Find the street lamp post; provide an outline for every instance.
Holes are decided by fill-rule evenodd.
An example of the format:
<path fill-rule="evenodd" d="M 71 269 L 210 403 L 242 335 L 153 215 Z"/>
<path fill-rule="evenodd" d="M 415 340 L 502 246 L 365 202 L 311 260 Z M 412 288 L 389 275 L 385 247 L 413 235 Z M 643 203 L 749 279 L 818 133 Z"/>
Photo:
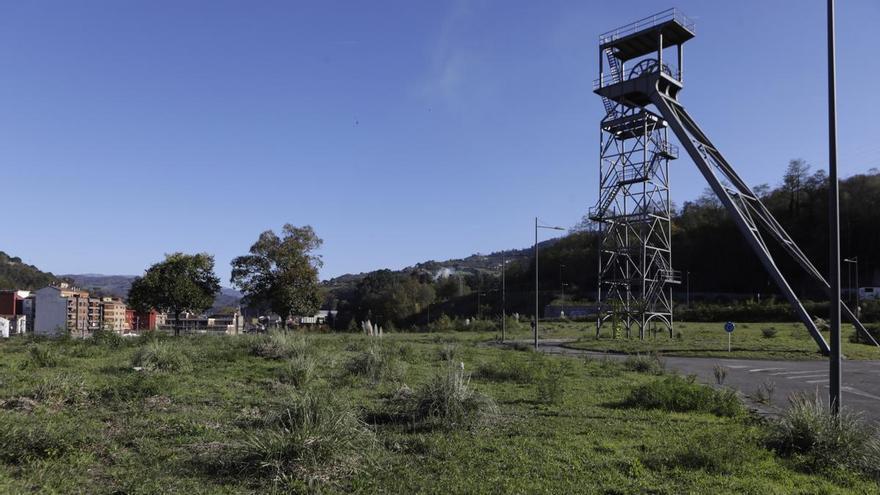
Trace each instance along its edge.
<path fill-rule="evenodd" d="M 564 264 L 560 264 L 560 276 L 561 298 L 561 312 L 560 314 L 563 318 L 565 315 L 564 309 L 565 299 L 564 288 L 565 284 L 563 275 L 565 266 Z"/>
<path fill-rule="evenodd" d="M 827 0 L 827 7 L 828 107 L 829 165 L 829 210 L 830 298 L 830 348 L 829 379 L 830 405 L 832 414 L 837 416 L 841 408 L 841 383 L 842 379 L 841 346 L 840 257 L 839 198 L 839 189 L 837 159 L 836 75 L 835 48 L 835 0 Z"/>
<path fill-rule="evenodd" d="M 690 293 L 689 288 L 689 277 L 690 273 L 688 270 L 686 273 L 686 305 L 689 309 L 690 308 L 689 297 Z"/>
<path fill-rule="evenodd" d="M 539 225 L 539 221 L 538 217 L 535 217 L 535 241 L 534 245 L 535 265 L 535 305 L 533 330 L 534 334 L 534 347 L 536 351 L 538 348 L 539 302 L 539 268 L 538 245 L 538 229 L 543 229 L 564 231 L 565 229 L 560 227 Z"/>
<path fill-rule="evenodd" d="M 501 342 L 503 343 L 505 339 L 506 327 L 506 280 L 505 276 L 506 268 L 506 261 L 505 256 L 502 250 L 501 268 L 502 288 L 502 315 L 501 338 Z"/>

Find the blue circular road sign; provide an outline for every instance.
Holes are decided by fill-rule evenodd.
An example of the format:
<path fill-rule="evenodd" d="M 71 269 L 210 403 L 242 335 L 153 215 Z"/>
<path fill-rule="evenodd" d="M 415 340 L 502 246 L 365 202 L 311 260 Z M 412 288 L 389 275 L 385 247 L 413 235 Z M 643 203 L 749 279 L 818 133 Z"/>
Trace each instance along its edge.
<path fill-rule="evenodd" d="M 726 332 L 731 333 L 735 330 L 735 323 L 731 322 L 727 322 L 724 327 L 724 328 Z"/>

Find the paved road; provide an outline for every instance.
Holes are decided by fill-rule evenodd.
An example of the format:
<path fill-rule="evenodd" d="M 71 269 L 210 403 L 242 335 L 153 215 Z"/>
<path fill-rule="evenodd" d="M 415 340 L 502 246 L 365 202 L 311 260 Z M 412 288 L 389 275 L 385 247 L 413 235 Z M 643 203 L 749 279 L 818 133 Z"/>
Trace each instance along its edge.
<path fill-rule="evenodd" d="M 719 364 L 727 368 L 727 376 L 724 385 L 736 388 L 761 412 L 771 414 L 777 413 L 788 404 L 787 397 L 797 392 L 814 394 L 818 393 L 823 400 L 828 401 L 828 361 L 782 361 L 681 357 L 663 357 L 667 369 L 687 375 L 695 375 L 699 381 L 715 386 L 714 367 Z M 862 412 L 867 420 L 880 422 L 880 361 L 843 361 L 843 375 L 842 400 L 845 407 Z M 585 355 L 618 360 L 624 360 L 626 356 L 573 349 L 565 346 L 570 340 L 544 340 L 540 349 L 548 354 Z M 754 401 L 758 388 L 765 383 L 772 384 L 773 390 L 770 406 Z"/>

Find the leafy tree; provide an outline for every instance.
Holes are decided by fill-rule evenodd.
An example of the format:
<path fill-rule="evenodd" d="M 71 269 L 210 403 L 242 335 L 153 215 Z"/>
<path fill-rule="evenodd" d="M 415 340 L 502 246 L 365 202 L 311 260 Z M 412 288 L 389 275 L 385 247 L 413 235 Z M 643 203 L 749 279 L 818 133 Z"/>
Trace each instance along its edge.
<path fill-rule="evenodd" d="M 135 278 L 128 293 L 129 304 L 138 310 L 145 311 L 152 309 L 173 314 L 175 319 L 175 335 L 179 335 L 180 315 L 185 312 L 200 313 L 210 308 L 220 290 L 219 278 L 214 274 L 214 257 L 206 253 L 190 255 L 182 253 L 166 254 L 165 260 L 150 266 L 142 277 Z"/>
<path fill-rule="evenodd" d="M 789 199 L 789 212 L 795 215 L 799 212 L 801 203 L 801 194 L 807 183 L 810 166 L 803 159 L 791 159 L 783 177 L 783 190 L 788 193 Z"/>
<path fill-rule="evenodd" d="M 310 226 L 296 227 L 290 224 L 284 224 L 281 238 L 270 230 L 263 232 L 249 250 L 250 254 L 235 258 L 232 262 L 232 273 L 231 282 L 245 294 L 245 302 L 249 304 L 266 305 L 286 322 L 290 315 L 313 315 L 320 307 L 322 299 L 318 279 L 318 269 L 323 265 L 320 256 L 313 253 L 324 243 Z"/>

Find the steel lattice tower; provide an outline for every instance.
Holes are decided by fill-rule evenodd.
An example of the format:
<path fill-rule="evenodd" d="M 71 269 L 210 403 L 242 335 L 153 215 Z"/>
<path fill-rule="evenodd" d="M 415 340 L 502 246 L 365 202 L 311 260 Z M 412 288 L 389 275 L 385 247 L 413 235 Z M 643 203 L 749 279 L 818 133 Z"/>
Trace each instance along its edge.
<path fill-rule="evenodd" d="M 629 335 L 635 326 L 643 339 L 649 325 L 664 324 L 672 334 L 673 323 L 671 285 L 679 282 L 679 275 L 672 269 L 668 161 L 678 157 L 678 149 L 667 142 L 667 132 L 671 130 L 731 216 L 741 233 L 824 354 L 830 352 L 827 343 L 777 265 L 764 239 L 774 239 L 820 287 L 830 291 L 828 282 L 714 145 L 677 99 L 683 84 L 683 44 L 695 36 L 694 23 L 675 8 L 665 11 L 601 35 L 599 46 L 599 75 L 593 90 L 603 98 L 606 114 L 601 123 L 599 201 L 590 211 L 590 218 L 600 224 L 599 309 L 597 334 L 603 322 L 612 317 L 623 325 Z M 875 341 L 841 300 L 842 315 L 870 340 Z M 664 57 L 666 51 L 675 49 L 675 65 L 670 65 Z"/>
<path fill-rule="evenodd" d="M 668 142 L 667 122 L 645 107 L 651 103 L 621 98 L 614 100 L 603 96 L 606 113 L 600 126 L 599 200 L 588 216 L 599 224 L 600 242 L 597 335 L 605 319 L 612 319 L 623 327 L 628 337 L 637 329 L 639 338 L 644 338 L 647 328 L 660 326 L 671 334 L 673 329 L 672 285 L 680 282 L 679 274 L 672 267 L 671 234 L 671 211 L 669 195 L 669 160 L 678 158 L 678 148 Z M 597 82 L 597 89 L 620 84 L 657 70 L 658 59 L 646 58 L 639 61 L 627 72 L 626 63 L 641 54 L 621 49 L 617 42 L 621 37 L 621 30 L 615 30 L 600 37 L 600 78 Z M 671 74 L 671 69 L 664 64 L 663 71 Z M 609 68 L 608 75 L 604 71 L 606 61 Z"/>

